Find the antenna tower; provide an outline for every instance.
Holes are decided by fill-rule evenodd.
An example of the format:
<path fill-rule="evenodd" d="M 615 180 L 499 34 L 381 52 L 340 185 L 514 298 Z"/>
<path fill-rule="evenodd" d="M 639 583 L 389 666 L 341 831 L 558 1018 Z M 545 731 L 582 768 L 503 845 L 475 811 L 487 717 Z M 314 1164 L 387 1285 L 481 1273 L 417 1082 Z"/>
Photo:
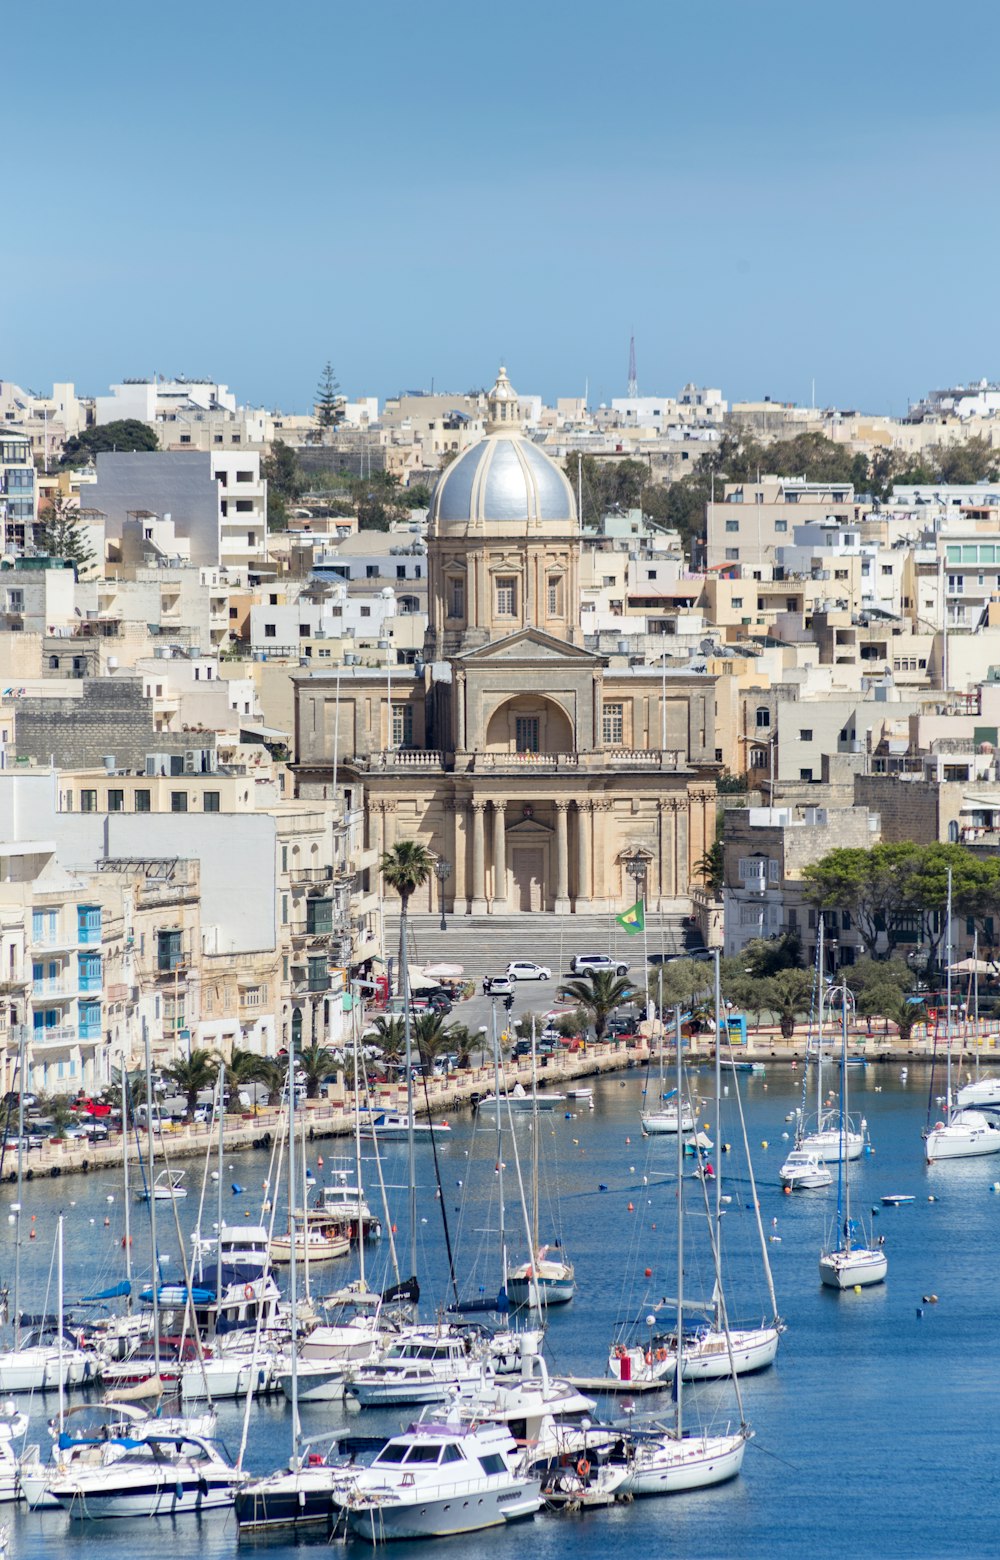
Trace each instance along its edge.
<path fill-rule="evenodd" d="M 635 342 L 634 333 L 630 338 L 627 397 L 635 400 L 638 396 L 638 390 L 636 364 Z"/>

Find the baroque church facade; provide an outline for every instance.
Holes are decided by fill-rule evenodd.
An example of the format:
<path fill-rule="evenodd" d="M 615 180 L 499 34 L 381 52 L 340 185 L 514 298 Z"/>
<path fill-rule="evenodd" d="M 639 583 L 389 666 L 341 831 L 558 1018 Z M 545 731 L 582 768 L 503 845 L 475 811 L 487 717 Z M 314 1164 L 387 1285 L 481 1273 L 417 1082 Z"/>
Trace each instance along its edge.
<path fill-rule="evenodd" d="M 315 798 L 345 783 L 364 801 L 368 845 L 382 852 L 402 838 L 418 840 L 452 867 L 443 887 L 434 877 L 413 906 L 461 914 L 617 911 L 635 901 L 638 881 L 651 909 L 686 911 L 693 869 L 715 838 L 715 678 L 658 666 L 615 665 L 584 647 L 579 608 L 580 529 L 572 487 L 553 459 L 522 434 L 517 397 L 502 367 L 489 399 L 488 431 L 444 470 L 433 493 L 428 530 L 428 624 L 424 659 L 415 666 L 347 668 L 299 674 L 295 679 L 298 794 Z"/>

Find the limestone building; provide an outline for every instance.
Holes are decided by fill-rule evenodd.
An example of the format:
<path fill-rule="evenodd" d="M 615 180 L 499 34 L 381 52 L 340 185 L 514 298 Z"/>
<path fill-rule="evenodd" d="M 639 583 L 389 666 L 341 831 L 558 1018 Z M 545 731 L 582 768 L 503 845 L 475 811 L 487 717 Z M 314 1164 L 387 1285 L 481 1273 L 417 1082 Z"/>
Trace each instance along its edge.
<path fill-rule="evenodd" d="M 580 619 L 580 531 L 572 487 L 552 459 L 522 434 L 518 399 L 502 368 L 488 400 L 487 432 L 444 470 L 434 492 L 428 525 L 428 626 L 424 659 L 413 666 L 330 668 L 296 677 L 296 763 L 300 796 L 320 796 L 348 780 L 364 788 L 369 846 L 386 850 L 398 839 L 416 838 L 452 866 L 443 890 L 434 878 L 424 892 L 424 909 L 446 908 L 460 914 L 618 910 L 636 898 L 635 873 L 641 867 L 649 905 L 685 909 L 692 869 L 715 836 L 715 676 L 590 653 L 584 647 Z"/>

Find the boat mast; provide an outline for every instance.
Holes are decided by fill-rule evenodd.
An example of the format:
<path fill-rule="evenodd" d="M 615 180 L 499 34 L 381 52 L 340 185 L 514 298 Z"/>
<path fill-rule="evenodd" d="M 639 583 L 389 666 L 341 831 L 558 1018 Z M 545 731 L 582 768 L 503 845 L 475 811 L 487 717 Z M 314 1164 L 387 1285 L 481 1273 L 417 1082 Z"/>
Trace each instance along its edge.
<path fill-rule="evenodd" d="M 19 1039 L 18 1080 L 18 1140 L 17 1163 L 17 1201 L 15 1213 L 14 1311 L 14 1350 L 20 1349 L 20 1268 L 21 1246 L 21 1213 L 23 1205 L 23 1154 L 24 1132 L 25 1052 L 26 1025 L 21 1025 Z"/>
<path fill-rule="evenodd" d="M 410 1228 L 410 1276 L 415 1278 L 417 1271 L 417 1219 L 413 1084 L 412 1061 L 412 1044 L 408 952 L 405 935 L 402 940 L 400 982 L 404 1006 L 404 1027 L 408 1130 L 407 1135 L 407 1165 L 409 1186 L 408 1213 Z"/>
<path fill-rule="evenodd" d="M 721 1076 L 722 1020 L 720 951 L 717 947 L 714 951 L 714 986 L 713 993 L 716 1043 L 715 1050 L 715 1235 L 719 1266 L 721 1272 L 721 1228 L 722 1206 L 721 1165 L 722 1152 L 721 1103 Z M 715 1319 L 718 1327 L 720 1319 L 721 1287 L 717 1278 L 715 1298 Z M 682 1124 L 682 1116 L 678 1114 L 678 1130 L 680 1134 Z"/>
<path fill-rule="evenodd" d="M 825 929 L 824 912 L 820 908 L 818 931 L 818 994 L 817 1017 L 818 1028 L 817 1043 L 817 1132 L 822 1131 L 822 1086 L 825 962 L 824 939 Z"/>
<path fill-rule="evenodd" d="M 540 1242 L 539 1233 L 539 1147 L 538 1143 L 539 1131 L 537 1089 L 535 1015 L 532 1013 L 531 1029 L 532 1087 L 533 1109 L 532 1180 L 532 1246 L 530 1256 L 533 1263 L 537 1265 Z M 536 1290 L 538 1285 L 536 1272 Z"/>
<path fill-rule="evenodd" d="M 218 1087 L 218 1111 L 219 1121 L 217 1170 L 218 1186 L 217 1211 L 217 1252 L 216 1275 L 216 1330 L 221 1316 L 223 1289 L 223 1267 L 222 1244 L 223 1210 L 224 1138 L 224 1091 L 225 1067 L 223 1061 L 220 1065 L 217 1083 Z"/>
<path fill-rule="evenodd" d="M 851 1227 L 850 1174 L 846 1157 L 849 1131 L 847 1050 L 848 1046 L 848 987 L 845 973 L 840 993 L 842 1006 L 841 1025 L 841 1120 L 840 1141 L 841 1169 L 844 1191 L 844 1229 L 843 1233 L 844 1249 L 848 1255 L 852 1249 Z"/>
<path fill-rule="evenodd" d="M 366 1291 L 365 1258 L 365 1235 L 363 1224 L 362 1202 L 363 1196 L 362 1177 L 360 1106 L 359 1006 L 363 1001 L 359 982 L 353 982 L 354 996 L 351 1009 L 354 1085 L 354 1125 L 356 1176 L 358 1195 L 357 1222 L 356 1230 L 359 1258 L 359 1274 L 362 1293 Z"/>
<path fill-rule="evenodd" d="M 296 1365 L 298 1332 L 297 1309 L 296 1223 L 294 1206 L 296 1190 L 295 1155 L 295 1106 L 297 1057 L 293 1030 L 291 1041 L 287 1077 L 288 1101 L 288 1220 L 290 1243 L 289 1284 L 290 1310 L 290 1349 L 292 1361 L 291 1384 L 291 1448 L 290 1467 L 293 1472 L 297 1469 L 300 1428 L 298 1405 L 298 1381 Z"/>
<path fill-rule="evenodd" d="M 155 1180 L 154 1171 L 155 1149 L 153 1118 L 153 1095 L 151 1049 L 148 1023 L 145 1017 L 142 1021 L 146 1085 L 147 1135 L 149 1178 L 148 1190 L 150 1213 L 150 1232 L 152 1252 L 152 1308 L 154 1359 L 154 1373 L 159 1383 L 160 1369 L 159 1284 L 160 1275 L 157 1244 Z"/>
<path fill-rule="evenodd" d="M 64 1220 L 61 1212 L 57 1224 L 57 1271 L 58 1361 L 58 1423 L 60 1435 L 64 1429 L 65 1413 L 64 1345 L 63 1332 L 64 1290 Z"/>
<path fill-rule="evenodd" d="M 682 1437 L 682 1403 L 684 1356 L 684 1311 L 683 1178 L 684 1137 L 682 1129 L 682 1103 L 683 1095 L 681 1010 L 679 1005 L 675 1010 L 676 1077 L 678 1110 L 677 1151 L 677 1289 L 675 1369 L 674 1379 L 675 1435 L 679 1442 Z"/>
<path fill-rule="evenodd" d="M 947 899 L 945 945 L 946 967 L 946 1008 L 947 1014 L 946 1027 L 947 1045 L 946 1068 L 946 1120 L 949 1119 L 952 1107 L 952 925 L 952 866 L 947 867 Z"/>
<path fill-rule="evenodd" d="M 132 1271 L 129 1166 L 129 1119 L 128 1115 L 129 1083 L 126 1059 L 123 1054 L 122 1061 L 121 1106 L 122 1110 L 123 1182 L 124 1210 L 124 1228 L 125 1276 L 127 1285 L 126 1304 L 126 1315 L 132 1315 Z"/>
<path fill-rule="evenodd" d="M 502 1133 L 503 1123 L 501 1105 L 499 1050 L 497 1030 L 496 999 L 491 1001 L 492 1021 L 492 1037 L 494 1068 L 494 1093 L 496 1104 L 497 1139 L 496 1145 L 499 1204 L 499 1237 L 501 1284 L 501 1296 L 506 1290 L 507 1261 L 503 1178 Z"/>

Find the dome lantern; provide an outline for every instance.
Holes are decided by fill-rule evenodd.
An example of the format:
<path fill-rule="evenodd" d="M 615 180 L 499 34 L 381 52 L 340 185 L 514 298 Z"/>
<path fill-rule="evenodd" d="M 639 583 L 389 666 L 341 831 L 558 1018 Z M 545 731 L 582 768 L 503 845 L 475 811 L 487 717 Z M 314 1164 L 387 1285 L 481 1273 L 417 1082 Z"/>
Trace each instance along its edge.
<path fill-rule="evenodd" d="M 517 430 L 520 426 L 520 409 L 517 395 L 508 378 L 505 366 L 500 364 L 497 379 L 487 398 L 488 412 L 486 428 L 488 433 L 510 430 Z"/>

